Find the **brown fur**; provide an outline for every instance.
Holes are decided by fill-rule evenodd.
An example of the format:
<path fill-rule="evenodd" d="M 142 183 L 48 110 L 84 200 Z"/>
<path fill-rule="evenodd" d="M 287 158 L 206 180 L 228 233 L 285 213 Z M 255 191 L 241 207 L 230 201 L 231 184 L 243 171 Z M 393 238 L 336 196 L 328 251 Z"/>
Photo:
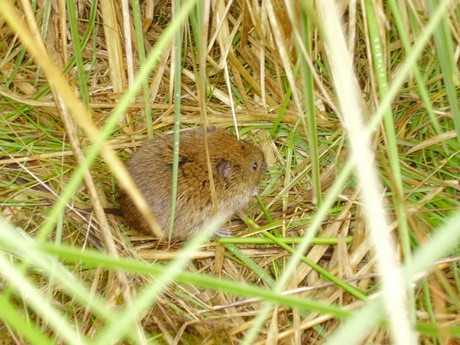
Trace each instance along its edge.
<path fill-rule="evenodd" d="M 207 136 L 213 177 L 219 211 L 224 211 L 228 217 L 247 206 L 252 196 L 256 195 L 258 191 L 258 184 L 265 169 L 265 163 L 263 155 L 259 149 L 244 141 L 239 140 L 225 131 L 213 128 L 207 128 Z M 178 187 L 173 235 L 173 240 L 184 240 L 195 234 L 216 213 L 212 202 L 206 155 L 204 130 L 201 128 L 181 133 L 180 140 Z M 162 135 L 143 144 L 137 152 L 126 163 L 127 167 L 149 206 L 152 213 L 165 232 L 169 229 L 171 209 L 173 155 L 173 135 Z M 154 235 L 148 224 L 124 191 L 120 190 L 119 199 L 121 210 L 128 224 L 139 231 L 149 235 Z M 163 240 L 168 237 L 164 235 Z"/>

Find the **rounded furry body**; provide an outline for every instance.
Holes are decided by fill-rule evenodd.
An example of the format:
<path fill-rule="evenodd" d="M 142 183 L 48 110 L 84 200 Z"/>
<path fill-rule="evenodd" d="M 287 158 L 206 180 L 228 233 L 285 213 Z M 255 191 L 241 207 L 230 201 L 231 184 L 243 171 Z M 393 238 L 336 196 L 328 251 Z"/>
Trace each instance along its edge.
<path fill-rule="evenodd" d="M 226 217 L 230 217 L 236 212 L 246 207 L 252 197 L 258 193 L 258 185 L 265 169 L 265 161 L 262 152 L 254 146 L 237 138 L 225 131 L 213 128 L 207 128 L 207 135 L 209 154 L 217 202 L 217 209 L 225 213 Z M 204 128 L 180 133 L 179 168 L 178 173 L 176 207 L 172 240 L 186 240 L 200 230 L 210 218 L 217 214 L 212 200 L 205 145 L 205 137 Z M 169 228 L 171 213 L 173 154 L 173 134 L 168 135 L 160 135 L 152 140 L 145 142 L 140 148 L 126 163 L 127 168 L 144 197 L 152 213 L 166 234 L 161 240 L 167 239 L 167 232 Z M 124 191 L 120 189 L 119 202 L 123 215 L 129 225 L 139 231 L 149 235 L 154 235 L 149 225 Z"/>

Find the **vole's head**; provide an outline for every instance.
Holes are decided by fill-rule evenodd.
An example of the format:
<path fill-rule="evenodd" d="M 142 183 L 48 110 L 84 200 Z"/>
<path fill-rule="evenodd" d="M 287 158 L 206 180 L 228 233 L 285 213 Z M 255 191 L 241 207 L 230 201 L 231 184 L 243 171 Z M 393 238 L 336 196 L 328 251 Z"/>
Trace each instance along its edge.
<path fill-rule="evenodd" d="M 249 194 L 252 196 L 257 195 L 259 191 L 259 183 L 266 168 L 265 160 L 262 152 L 256 147 L 242 140 L 238 140 L 233 136 L 224 132 L 221 143 L 217 149 L 214 154 L 220 153 L 215 162 L 219 181 L 225 185 L 225 190 L 231 193 L 240 193 Z"/>

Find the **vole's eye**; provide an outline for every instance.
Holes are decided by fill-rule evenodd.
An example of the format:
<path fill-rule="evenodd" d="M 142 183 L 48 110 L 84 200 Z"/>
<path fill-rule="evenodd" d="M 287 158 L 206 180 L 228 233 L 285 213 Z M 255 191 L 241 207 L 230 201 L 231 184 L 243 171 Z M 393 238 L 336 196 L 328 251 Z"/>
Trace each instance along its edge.
<path fill-rule="evenodd" d="M 258 163 L 256 162 L 254 162 L 252 166 L 252 167 L 255 172 L 258 168 Z"/>

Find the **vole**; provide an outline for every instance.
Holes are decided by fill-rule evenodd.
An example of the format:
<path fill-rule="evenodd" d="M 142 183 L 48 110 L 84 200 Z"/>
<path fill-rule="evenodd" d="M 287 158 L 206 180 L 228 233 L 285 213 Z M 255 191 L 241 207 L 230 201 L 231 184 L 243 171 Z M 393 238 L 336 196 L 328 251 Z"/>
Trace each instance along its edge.
<path fill-rule="evenodd" d="M 259 149 L 245 141 L 240 140 L 226 131 L 212 127 L 201 127 L 194 130 L 181 132 L 180 139 L 179 162 L 175 216 L 172 237 L 173 241 L 183 241 L 197 233 L 216 213 L 212 199 L 205 144 L 205 129 L 207 133 L 207 139 L 218 210 L 224 212 L 227 218 L 246 207 L 252 197 L 258 194 L 260 181 L 266 167 L 263 154 Z M 173 156 L 173 134 L 159 136 L 144 143 L 139 149 L 126 163 L 127 168 L 144 197 L 152 213 L 166 234 L 159 240 L 167 240 L 170 223 L 171 212 Z M 128 224 L 140 232 L 154 236 L 150 227 L 124 190 L 120 189 L 118 199 L 123 216 Z"/>

